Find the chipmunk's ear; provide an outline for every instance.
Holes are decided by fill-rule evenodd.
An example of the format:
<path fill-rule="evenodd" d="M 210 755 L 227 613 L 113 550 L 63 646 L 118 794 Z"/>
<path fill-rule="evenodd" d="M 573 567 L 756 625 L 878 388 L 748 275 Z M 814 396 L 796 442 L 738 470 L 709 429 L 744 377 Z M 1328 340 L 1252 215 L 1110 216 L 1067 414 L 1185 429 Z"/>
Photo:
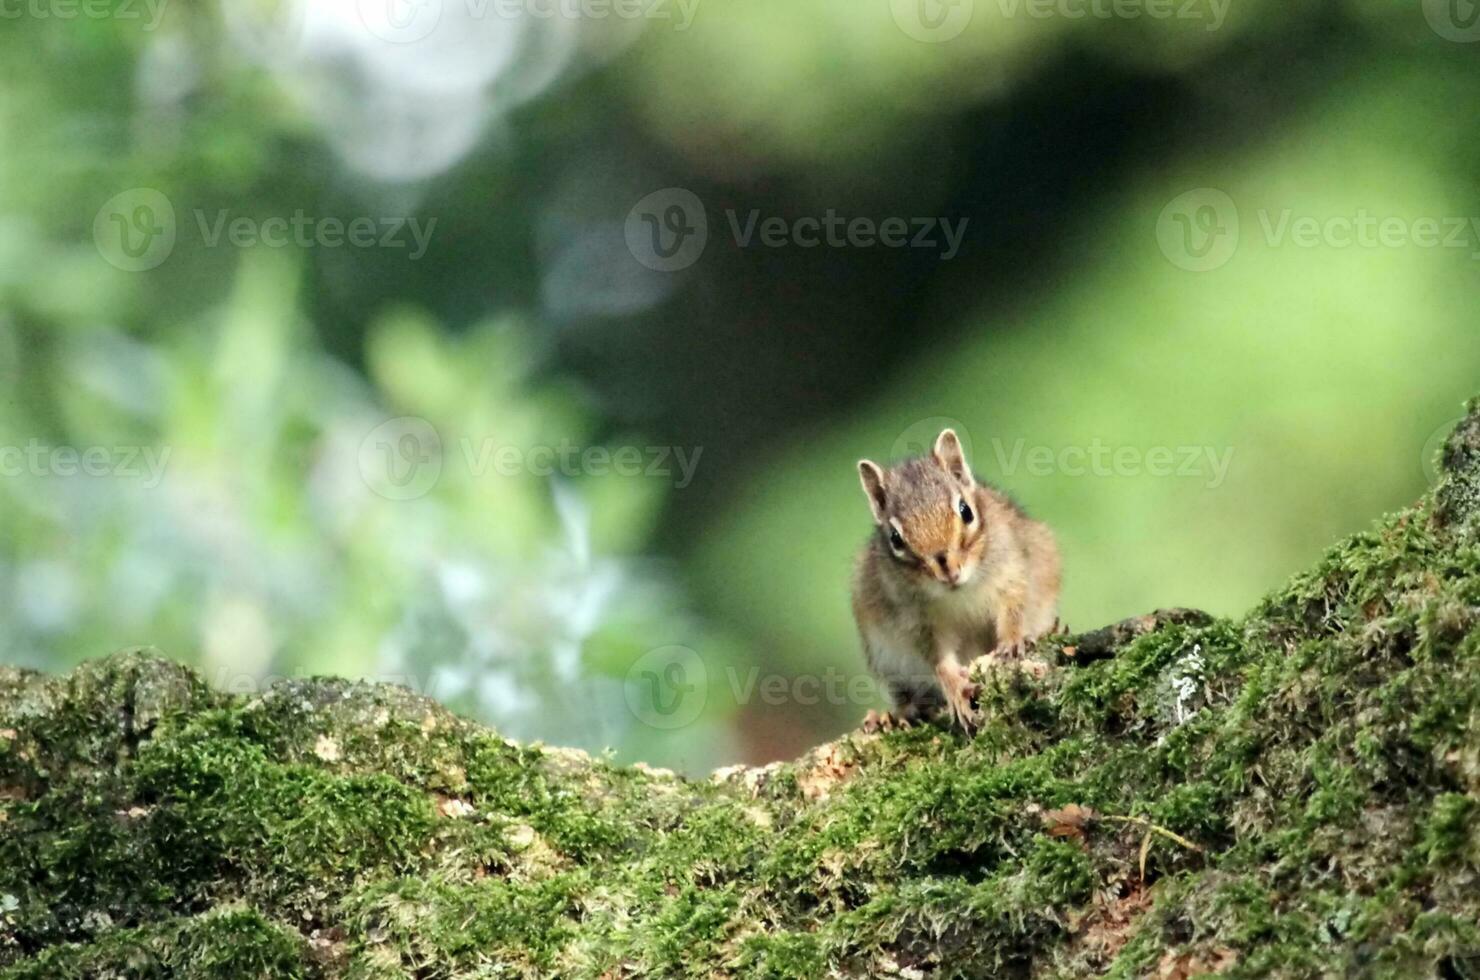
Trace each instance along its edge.
<path fill-rule="evenodd" d="M 935 459 L 946 471 L 959 480 L 969 485 L 975 482 L 965 458 L 961 444 L 953 429 L 947 428 L 941 432 L 935 443 L 933 453 Z"/>
<path fill-rule="evenodd" d="M 876 523 L 881 524 L 886 520 L 887 497 L 884 485 L 884 474 L 881 468 L 872 461 L 866 459 L 858 461 L 858 469 L 862 485 L 869 502 Z"/>

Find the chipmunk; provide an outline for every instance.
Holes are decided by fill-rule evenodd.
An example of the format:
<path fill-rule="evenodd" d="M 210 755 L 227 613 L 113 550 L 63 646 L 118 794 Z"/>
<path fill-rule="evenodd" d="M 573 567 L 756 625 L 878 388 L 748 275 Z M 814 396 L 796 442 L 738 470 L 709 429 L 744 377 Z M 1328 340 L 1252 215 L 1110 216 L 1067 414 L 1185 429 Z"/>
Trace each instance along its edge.
<path fill-rule="evenodd" d="M 968 733 L 975 726 L 979 686 L 969 680 L 967 664 L 983 653 L 1017 658 L 1032 641 L 1056 628 L 1061 572 L 1057 542 L 1047 526 L 1028 517 L 1006 494 L 974 479 L 955 431 L 947 429 L 939 434 L 931 455 L 908 459 L 886 470 L 866 458 L 857 467 L 877 528 L 856 559 L 851 603 L 870 670 L 885 686 L 893 707 L 886 715 L 871 711 L 863 724 L 866 730 L 910 725 L 941 706 Z"/>

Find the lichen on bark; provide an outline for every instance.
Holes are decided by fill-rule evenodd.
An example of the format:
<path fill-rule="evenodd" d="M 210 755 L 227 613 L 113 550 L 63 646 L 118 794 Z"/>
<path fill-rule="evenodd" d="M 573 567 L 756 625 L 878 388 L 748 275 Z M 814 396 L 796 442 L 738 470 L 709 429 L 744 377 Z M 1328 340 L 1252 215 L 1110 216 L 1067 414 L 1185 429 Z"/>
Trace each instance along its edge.
<path fill-rule="evenodd" d="M 189 671 L 148 651 L 127 651 L 56 677 L 0 668 L 0 978 L 191 977 L 860 976 L 1480 976 L 1480 417 L 1473 409 L 1443 449 L 1441 483 L 1428 498 L 1340 544 L 1238 622 L 1173 611 L 1039 644 L 1036 658 L 1050 669 L 984 668 L 986 724 L 974 739 L 935 726 L 881 736 L 847 735 L 795 761 L 692 780 L 550 748 L 517 745 L 401 688 L 327 679 L 287 682 L 251 698 L 216 693 Z"/>

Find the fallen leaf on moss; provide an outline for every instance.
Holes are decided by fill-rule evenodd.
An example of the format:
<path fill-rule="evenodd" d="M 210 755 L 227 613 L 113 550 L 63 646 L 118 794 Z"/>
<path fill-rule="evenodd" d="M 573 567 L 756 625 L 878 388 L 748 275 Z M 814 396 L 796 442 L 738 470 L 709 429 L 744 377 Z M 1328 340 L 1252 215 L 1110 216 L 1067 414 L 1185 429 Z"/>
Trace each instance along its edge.
<path fill-rule="evenodd" d="M 1045 825 L 1047 833 L 1053 837 L 1069 837 L 1083 839 L 1085 829 L 1095 816 L 1094 810 L 1072 803 L 1060 808 L 1043 811 L 1040 816 Z"/>
<path fill-rule="evenodd" d="M 1109 963 L 1127 943 L 1141 916 L 1152 905 L 1151 892 L 1144 887 L 1133 887 L 1122 897 L 1098 897 L 1090 914 L 1085 917 L 1082 941 L 1085 946 L 1094 951 L 1098 962 Z"/>
<path fill-rule="evenodd" d="M 437 809 L 440 814 L 451 819 L 459 819 L 473 814 L 476 810 L 472 805 L 460 799 L 449 797 L 438 796 Z"/>
<path fill-rule="evenodd" d="M 1237 963 L 1237 953 L 1228 947 L 1218 947 L 1205 953 L 1180 953 L 1173 951 L 1166 952 L 1159 962 L 1153 975 L 1158 980 L 1187 980 L 1195 976 L 1225 973 Z"/>

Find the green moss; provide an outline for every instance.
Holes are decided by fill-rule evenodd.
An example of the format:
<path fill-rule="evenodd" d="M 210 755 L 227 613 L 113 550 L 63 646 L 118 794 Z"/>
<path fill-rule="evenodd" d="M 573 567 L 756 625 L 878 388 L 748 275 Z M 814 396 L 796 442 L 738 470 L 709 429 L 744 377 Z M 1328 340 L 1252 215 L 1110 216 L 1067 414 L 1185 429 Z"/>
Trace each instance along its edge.
<path fill-rule="evenodd" d="M 1480 418 L 1470 417 L 1444 452 L 1446 475 L 1432 497 L 1340 545 L 1239 622 L 1163 614 L 1040 645 L 1048 673 L 1003 668 L 984 675 L 985 725 L 973 739 L 935 726 L 876 738 L 852 735 L 790 763 L 697 783 L 555 749 L 516 745 L 403 689 L 326 679 L 294 681 L 252 698 L 213 693 L 191 673 L 145 651 L 129 651 L 56 678 L 0 669 L 0 974 L 15 977 L 166 976 L 428 978 L 528 976 L 1129 976 L 1217 970 L 1237 975 L 1474 976 L 1480 946 Z"/>
<path fill-rule="evenodd" d="M 134 798 L 147 812 L 141 830 L 168 854 L 168 862 L 207 883 L 226 877 L 236 880 L 245 896 L 268 902 L 290 902 L 310 887 L 331 896 L 348 876 L 400 871 L 416 865 L 433 831 L 433 803 L 427 794 L 384 775 L 337 775 L 300 763 L 282 763 L 269 758 L 263 746 L 221 732 L 227 720 L 213 713 L 173 738 L 154 741 L 142 748 L 132 768 Z"/>
<path fill-rule="evenodd" d="M 825 975 L 828 965 L 828 950 L 823 938 L 811 932 L 775 930 L 769 933 L 750 936 L 744 940 L 739 955 L 731 962 L 737 971 L 752 976 L 801 980 Z"/>
<path fill-rule="evenodd" d="M 425 879 L 403 878 L 374 883 L 349 899 L 341 909 L 345 926 L 353 937 L 347 969 L 349 976 L 448 976 L 473 973 L 480 965 L 497 964 L 502 972 L 516 976 L 535 971 L 553 976 L 561 952 L 576 931 L 574 878 L 560 876 L 534 883 L 521 883 L 493 878 L 457 883 L 438 875 Z"/>
<path fill-rule="evenodd" d="M 105 977 L 126 977 L 142 980 L 194 977 L 227 980 L 293 980 L 307 975 L 308 952 L 303 938 L 295 931 L 272 922 L 254 910 L 225 906 L 204 914 L 138 929 L 112 929 L 94 943 L 58 945 L 0 972 L 2 980 L 98 980 Z"/>
<path fill-rule="evenodd" d="M 1445 793 L 1434 799 L 1431 810 L 1424 822 L 1420 847 L 1427 864 L 1432 865 L 1447 861 L 1468 862 L 1472 868 L 1480 869 L 1480 801 L 1472 796 L 1455 793 Z"/>

